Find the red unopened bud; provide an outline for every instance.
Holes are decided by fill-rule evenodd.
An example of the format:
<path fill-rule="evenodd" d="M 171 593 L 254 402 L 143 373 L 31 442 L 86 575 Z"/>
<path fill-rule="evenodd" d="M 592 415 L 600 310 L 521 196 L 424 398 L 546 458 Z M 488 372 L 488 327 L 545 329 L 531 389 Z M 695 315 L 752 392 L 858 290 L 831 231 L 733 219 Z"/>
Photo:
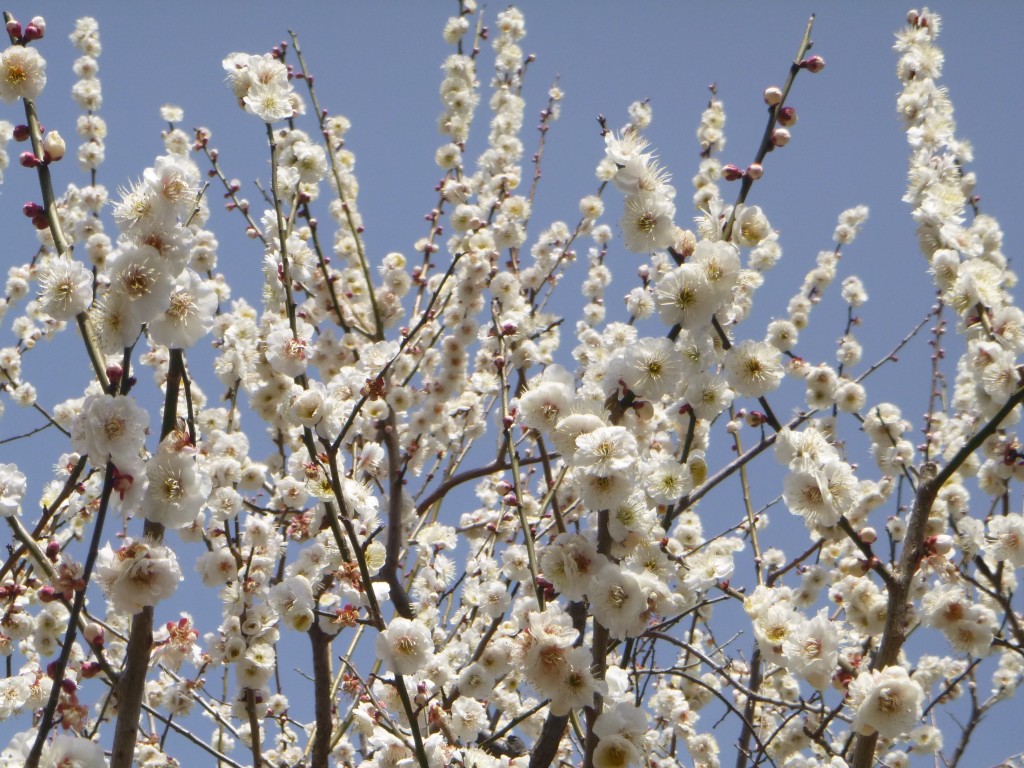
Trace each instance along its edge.
<path fill-rule="evenodd" d="M 6 30 L 11 38 L 22 38 L 22 28 L 20 23 L 13 19 L 6 23 Z"/>
<path fill-rule="evenodd" d="M 784 106 L 779 111 L 777 120 L 780 125 L 788 127 L 797 123 L 797 113 L 795 108 L 790 106 Z"/>
<path fill-rule="evenodd" d="M 772 86 L 765 89 L 763 97 L 766 104 L 772 107 L 777 105 L 782 102 L 783 96 L 782 90 L 776 86 Z"/>
<path fill-rule="evenodd" d="M 500 370 L 504 369 L 505 365 L 505 360 L 503 356 L 496 356 L 494 359 L 494 365 L 496 369 Z"/>
<path fill-rule="evenodd" d="M 33 218 L 38 215 L 42 214 L 46 211 L 42 206 L 34 202 L 29 202 L 24 204 L 22 210 L 24 215 L 29 218 Z"/>
<path fill-rule="evenodd" d="M 58 599 L 59 595 L 53 587 L 48 585 L 44 585 L 37 592 L 37 596 L 41 602 L 46 603 L 52 602 Z"/>
<path fill-rule="evenodd" d="M 507 506 L 514 507 L 518 507 L 519 503 L 518 499 L 515 493 L 509 493 L 504 495 L 502 499 L 503 503 Z"/>
<path fill-rule="evenodd" d="M 60 543 L 55 540 L 50 540 L 47 544 L 45 552 L 48 559 L 52 562 L 56 562 L 60 555 L 61 547 Z"/>
<path fill-rule="evenodd" d="M 15 141 L 21 142 L 26 141 L 30 138 L 30 130 L 28 126 L 23 124 L 19 124 L 14 127 L 12 135 Z"/>
<path fill-rule="evenodd" d="M 53 660 L 47 664 L 46 669 L 46 675 L 51 679 L 55 679 L 57 673 L 59 668 L 59 660 Z"/>
<path fill-rule="evenodd" d="M 88 679 L 96 676 L 101 670 L 100 664 L 94 661 L 82 663 L 80 667 L 80 676 L 84 679 Z"/>
<path fill-rule="evenodd" d="M 759 180 L 763 175 L 763 167 L 758 163 L 751 163 L 746 170 L 746 175 L 753 180 Z"/>
<path fill-rule="evenodd" d="M 36 229 L 41 231 L 47 229 L 49 226 L 49 222 L 47 217 L 44 212 L 33 217 L 32 222 Z"/>
<path fill-rule="evenodd" d="M 26 41 L 31 41 L 41 39 L 44 35 L 44 30 L 39 28 L 37 25 L 31 23 L 25 27 L 23 38 Z"/>
<path fill-rule="evenodd" d="M 780 127 L 774 130 L 771 137 L 771 143 L 777 147 L 782 147 L 789 143 L 791 136 L 789 131 L 785 128 Z"/>
<path fill-rule="evenodd" d="M 812 73 L 820 73 L 825 67 L 825 61 L 821 56 L 815 55 L 810 57 L 809 57 L 800 63 L 801 67 Z"/>
<path fill-rule="evenodd" d="M 33 168 L 39 166 L 43 162 L 35 154 L 29 151 L 25 151 L 19 157 L 19 164 L 24 167 L 29 168 Z"/>
<path fill-rule="evenodd" d="M 736 181 L 743 178 L 743 171 L 736 166 L 731 164 L 728 164 L 722 167 L 722 178 L 728 181 Z"/>
<path fill-rule="evenodd" d="M 73 680 L 66 678 L 62 680 L 61 686 L 63 690 L 66 694 L 74 694 L 78 688 L 77 683 Z"/>

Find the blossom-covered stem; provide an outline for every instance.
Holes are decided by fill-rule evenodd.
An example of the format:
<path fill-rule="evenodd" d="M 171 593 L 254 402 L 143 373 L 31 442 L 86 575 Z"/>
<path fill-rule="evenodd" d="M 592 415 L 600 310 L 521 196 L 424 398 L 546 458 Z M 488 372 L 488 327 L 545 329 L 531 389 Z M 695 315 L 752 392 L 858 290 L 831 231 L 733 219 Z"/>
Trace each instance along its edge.
<path fill-rule="evenodd" d="M 425 325 L 433 318 L 432 311 L 445 285 L 452 275 L 463 254 L 457 253 L 442 278 L 417 324 L 403 338 L 395 355 L 384 366 L 378 376 L 384 377 L 409 344 L 413 341 Z M 328 453 L 336 454 L 348 432 L 365 403 L 369 398 L 369 390 L 366 391 L 354 405 L 347 419 L 336 438 L 329 446 Z"/>
<path fill-rule="evenodd" d="M 274 210 L 278 233 L 278 243 L 282 266 L 281 281 L 283 285 L 286 299 L 285 308 L 293 335 L 298 335 L 295 313 L 295 304 L 292 293 L 292 283 L 286 241 L 289 228 L 286 225 L 278 193 L 277 146 L 273 127 L 269 122 L 266 126 L 271 156 L 270 160 L 272 181 L 271 186 Z"/>
<path fill-rule="evenodd" d="M 63 232 L 58 215 L 56 198 L 54 194 L 50 171 L 48 163 L 39 163 L 36 167 L 45 211 L 49 227 L 58 255 L 70 254 L 71 249 Z M 105 371 L 106 367 L 88 331 L 88 321 L 85 313 L 79 313 L 76 318 L 91 362 L 97 379 L 105 391 L 110 388 Z M 42 146 L 42 130 L 33 99 L 24 98 L 23 101 L 33 154 L 39 158 L 43 158 L 45 153 Z M 6 11 L 2 14 L 6 24 L 13 21 L 13 16 Z M 9 33 L 10 41 L 15 44 L 16 38 Z"/>
<path fill-rule="evenodd" d="M 759 148 L 752 163 L 761 164 L 768 152 L 773 148 L 772 135 L 777 123 L 779 114 L 784 106 L 796 76 L 801 70 L 800 63 L 812 46 L 811 34 L 815 18 L 813 13 L 808 20 L 800 46 L 791 66 L 778 103 L 769 108 L 769 115 Z M 754 181 L 750 176 L 744 175 L 741 184 L 741 188 L 732 212 L 723 232 L 723 239 L 727 241 L 730 239 L 737 208 L 745 202 Z"/>
<path fill-rule="evenodd" d="M 309 215 L 308 206 L 304 206 L 307 222 L 310 228 L 312 242 L 318 265 L 323 275 L 324 281 L 335 316 L 336 321 L 341 329 L 347 332 L 351 330 L 343 315 L 337 295 L 335 284 L 331 277 L 323 252 L 318 233 L 318 221 Z"/>
<path fill-rule="evenodd" d="M 373 337 L 376 341 L 384 338 L 384 328 L 360 230 L 357 226 L 346 198 L 344 188 L 337 165 L 337 161 L 332 147 L 327 147 L 327 158 L 335 184 L 336 191 L 350 231 L 352 232 L 360 266 L 366 286 L 375 322 Z M 297 36 L 293 31 L 288 30 L 310 97 L 322 133 L 325 137 L 329 134 L 325 122 L 327 114 L 320 106 L 313 83 L 313 78 L 309 75 Z"/>
<path fill-rule="evenodd" d="M 36 738 L 25 764 L 25 768 L 37 768 L 48 733 L 53 724 L 54 715 L 62 690 L 62 683 L 76 635 L 78 620 L 84 608 L 87 588 L 96 560 L 102 538 L 102 530 L 110 500 L 114 487 L 115 469 L 113 463 L 108 461 L 105 468 L 104 482 L 99 505 L 95 518 L 92 538 L 86 560 L 84 564 L 82 578 L 84 585 L 76 591 L 61 652 L 53 671 L 53 684 L 50 695 L 39 722 Z"/>
<path fill-rule="evenodd" d="M 899 653 L 906 639 L 908 599 L 913 579 L 924 556 L 924 540 L 928 519 L 936 497 L 944 484 L 954 475 L 968 458 L 999 428 L 1003 421 L 1024 399 L 1024 386 L 1015 392 L 992 418 L 968 440 L 940 471 L 934 463 L 929 462 L 922 466 L 914 503 L 908 523 L 894 585 L 888 589 L 886 619 L 878 650 L 872 659 L 871 669 L 880 670 L 897 663 Z M 878 733 L 857 738 L 850 764 L 851 768 L 868 768 L 872 764 Z"/>

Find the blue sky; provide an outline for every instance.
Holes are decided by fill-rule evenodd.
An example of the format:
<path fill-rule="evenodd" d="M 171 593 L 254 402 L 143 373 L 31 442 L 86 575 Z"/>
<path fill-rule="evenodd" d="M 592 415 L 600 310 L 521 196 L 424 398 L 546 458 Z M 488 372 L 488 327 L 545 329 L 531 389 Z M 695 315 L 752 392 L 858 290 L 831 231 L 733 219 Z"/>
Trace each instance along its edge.
<path fill-rule="evenodd" d="M 884 2 L 828 3 L 557 2 L 532 0 L 522 3 L 529 33 L 521 46 L 538 55 L 527 76 L 528 118 L 524 140 L 529 152 L 538 135 L 530 129 L 556 76 L 565 94 L 561 118 L 549 132 L 541 190 L 533 219 L 534 233 L 557 218 L 575 222 L 579 198 L 597 189 L 593 170 L 604 149 L 595 117 L 603 113 L 614 128 L 622 124 L 630 101 L 649 97 L 655 113 L 650 139 L 679 189 L 679 223 L 685 224 L 698 150 L 694 132 L 713 81 L 727 111 L 725 161 L 744 167 L 756 149 L 764 124 L 763 87 L 782 82 L 809 15 L 817 9 L 813 50 L 829 64 L 821 75 L 800 75 L 789 101 L 800 113 L 790 145 L 770 155 L 749 202 L 762 206 L 783 240 L 784 259 L 761 293 L 745 333 L 757 336 L 769 318 L 780 315 L 819 250 L 830 247 L 836 215 L 855 204 L 870 205 L 871 217 L 840 271 L 861 275 L 871 297 L 860 332 L 867 362 L 876 359 L 925 314 L 933 298 L 903 196 L 907 150 L 893 104 L 899 89 L 891 43 L 907 8 Z M 268 169 L 262 125 L 238 109 L 223 80 L 220 60 L 231 51 L 264 52 L 296 30 L 325 107 L 353 120 L 347 146 L 356 153 L 366 240 L 372 254 L 405 251 L 427 230 L 423 218 L 435 201 L 439 64 L 449 51 L 439 32 L 455 3 L 310 3 L 285 6 L 263 2 L 206 4 L 93 2 L 31 5 L 19 2 L 8 6 L 22 22 L 41 12 L 49 24 L 39 49 L 48 62 L 49 83 L 38 103 L 42 120 L 75 145 L 71 63 L 77 54 L 66 39 L 76 15 L 91 14 L 100 21 L 103 115 L 110 129 L 100 180 L 112 190 L 133 180 L 161 152 L 159 106 L 170 101 L 185 109 L 184 127 L 209 126 L 226 174 L 241 179 L 244 193 L 255 200 L 254 177 L 266 178 Z M 1024 175 L 1020 128 L 1024 121 L 1024 71 L 1018 58 L 1024 3 L 946 3 L 936 9 L 944 15 L 945 84 L 951 89 L 960 135 L 974 141 L 982 210 L 1000 219 L 1011 260 L 1023 233 L 1018 182 Z M 0 195 L 5 232 L 4 264 L 27 261 L 35 240 L 20 205 L 38 197 L 34 175 L 15 166 L 8 169 Z M 262 252 L 242 236 L 241 218 L 215 215 L 212 225 L 221 241 L 220 270 L 256 304 Z M 882 371 L 872 386 L 872 398 L 898 399 L 928 387 L 922 344 L 901 367 Z M 47 402 L 80 394 L 84 378 L 44 376 L 54 352 L 41 348 L 26 359 L 26 370 Z M 813 361 L 829 361 L 846 313 L 836 302 L 815 312 L 820 325 L 803 352 Z M 9 402 L 0 437 L 37 425 Z M 616 245 L 609 264 L 630 277 L 641 260 Z M 58 185 L 86 182 L 71 158 L 53 168 Z M 1005 757 L 999 748 L 986 746 L 984 726 L 975 747 L 978 765 Z M 0 445 L 0 462 L 22 460 L 29 444 Z M 84 373 L 84 357 L 73 341 L 67 346 L 71 370 Z M 16 105 L 1 105 L 0 118 L 19 123 L 23 116 Z M 622 201 L 613 193 L 607 199 L 608 220 L 617 221 Z M 40 454 L 39 468 L 50 466 L 56 454 Z M 487 128 L 479 124 L 472 145 L 478 148 Z M 612 308 L 623 291 L 608 293 Z M 491 20 L 501 6 L 485 9 Z M 220 192 L 211 186 L 214 209 Z"/>

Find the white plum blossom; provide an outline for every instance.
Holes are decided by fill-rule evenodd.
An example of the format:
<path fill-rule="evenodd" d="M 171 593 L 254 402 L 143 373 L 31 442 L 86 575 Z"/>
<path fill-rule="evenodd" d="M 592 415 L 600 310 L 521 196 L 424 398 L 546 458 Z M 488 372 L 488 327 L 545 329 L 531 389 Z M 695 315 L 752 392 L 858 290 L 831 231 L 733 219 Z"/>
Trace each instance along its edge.
<path fill-rule="evenodd" d="M 34 99 L 39 96 L 46 84 L 46 62 L 35 48 L 13 44 L 0 54 L 0 99 L 8 102 L 20 99 Z"/>
<path fill-rule="evenodd" d="M 89 395 L 83 404 L 81 411 L 73 421 L 71 429 L 73 445 L 76 451 L 88 455 L 94 465 L 100 466 L 108 460 L 120 467 L 130 466 L 138 461 L 149 422 L 149 413 L 138 405 L 131 396 Z"/>
<path fill-rule="evenodd" d="M 133 614 L 166 598 L 172 594 L 183 577 L 173 551 L 168 547 L 154 544 L 145 540 L 126 539 L 116 551 L 108 544 L 99 551 L 96 566 L 96 578 L 115 610 Z"/>
<path fill-rule="evenodd" d="M 910 676 L 904 668 L 899 666 L 891 666 L 881 670 L 862 670 L 850 684 L 848 693 L 850 705 L 855 711 L 852 727 L 857 733 L 866 734 L 877 732 L 885 738 L 895 738 L 910 731 L 921 717 L 924 692 L 920 684 Z"/>
<path fill-rule="evenodd" d="M 376 643 L 377 656 L 394 674 L 411 675 L 423 670 L 434 654 L 434 644 L 429 631 L 422 622 L 396 617 L 389 624 L 387 628 L 379 634 Z"/>
<path fill-rule="evenodd" d="M 27 478 L 18 468 L 16 464 L 0 464 L 0 517 L 10 517 L 16 515 L 20 512 L 21 502 L 26 491 L 27 483 Z"/>

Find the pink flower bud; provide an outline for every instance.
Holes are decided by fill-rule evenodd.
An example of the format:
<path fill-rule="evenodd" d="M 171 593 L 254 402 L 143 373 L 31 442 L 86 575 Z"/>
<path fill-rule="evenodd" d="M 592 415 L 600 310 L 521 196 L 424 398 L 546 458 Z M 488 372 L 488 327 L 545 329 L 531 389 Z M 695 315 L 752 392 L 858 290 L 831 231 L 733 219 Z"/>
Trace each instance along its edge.
<path fill-rule="evenodd" d="M 34 168 L 42 164 L 42 161 L 30 151 L 25 151 L 19 157 L 19 164 L 24 167 L 29 168 Z"/>
<path fill-rule="evenodd" d="M 61 549 L 60 541 L 52 540 L 47 543 L 45 553 L 48 559 L 52 562 L 56 562 L 59 557 Z"/>
<path fill-rule="evenodd" d="M 815 74 L 821 72 L 825 67 L 825 61 L 821 56 L 815 55 L 806 59 L 800 63 L 801 67 L 805 68 L 810 72 Z"/>
<path fill-rule="evenodd" d="M 722 167 L 722 178 L 728 181 L 734 181 L 742 179 L 744 174 L 743 171 L 736 166 L 731 164 L 728 164 Z"/>
<path fill-rule="evenodd" d="M 96 676 L 101 670 L 100 663 L 93 661 L 82 663 L 80 667 L 80 676 L 84 679 L 89 679 Z"/>
<path fill-rule="evenodd" d="M 44 35 L 44 30 L 39 28 L 36 24 L 31 23 L 25 27 L 23 38 L 26 42 L 41 39 Z"/>
<path fill-rule="evenodd" d="M 789 131 L 785 128 L 780 127 L 774 130 L 771 137 L 771 143 L 777 147 L 783 147 L 790 141 L 791 135 Z"/>
<path fill-rule="evenodd" d="M 66 694 L 74 694 L 77 690 L 77 683 L 73 680 L 66 678 L 62 681 L 61 686 L 63 690 Z"/>
<path fill-rule="evenodd" d="M 88 643 L 92 645 L 101 647 L 104 645 L 105 635 L 103 627 L 93 622 L 86 625 L 83 634 Z"/>
<path fill-rule="evenodd" d="M 509 493 L 504 496 L 502 500 L 505 505 L 511 507 L 518 507 L 519 503 L 517 497 L 515 493 Z"/>
<path fill-rule="evenodd" d="M 24 215 L 29 218 L 33 218 L 38 215 L 45 213 L 45 209 L 37 203 L 33 202 L 24 203 L 22 211 Z"/>
<path fill-rule="evenodd" d="M 784 106 L 779 111 L 777 120 L 780 125 L 788 127 L 797 123 L 797 114 L 795 108 L 790 106 Z"/>
<path fill-rule="evenodd" d="M 30 137 L 30 130 L 28 126 L 23 124 L 19 124 L 14 127 L 13 132 L 13 138 L 19 142 L 27 141 Z"/>
<path fill-rule="evenodd" d="M 22 28 L 20 23 L 13 19 L 12 19 L 6 23 L 6 29 L 10 37 L 18 39 L 22 38 Z"/>
<path fill-rule="evenodd" d="M 783 94 L 782 90 L 776 86 L 771 86 L 766 88 L 763 95 L 765 103 L 769 106 L 775 106 L 782 102 Z"/>
<path fill-rule="evenodd" d="M 758 163 L 751 163 L 746 170 L 746 175 L 753 180 L 759 180 L 763 175 L 763 167 Z"/>
<path fill-rule="evenodd" d="M 37 596 L 41 602 L 46 603 L 52 602 L 58 599 L 59 595 L 53 587 L 48 585 L 43 585 L 37 592 Z"/>

